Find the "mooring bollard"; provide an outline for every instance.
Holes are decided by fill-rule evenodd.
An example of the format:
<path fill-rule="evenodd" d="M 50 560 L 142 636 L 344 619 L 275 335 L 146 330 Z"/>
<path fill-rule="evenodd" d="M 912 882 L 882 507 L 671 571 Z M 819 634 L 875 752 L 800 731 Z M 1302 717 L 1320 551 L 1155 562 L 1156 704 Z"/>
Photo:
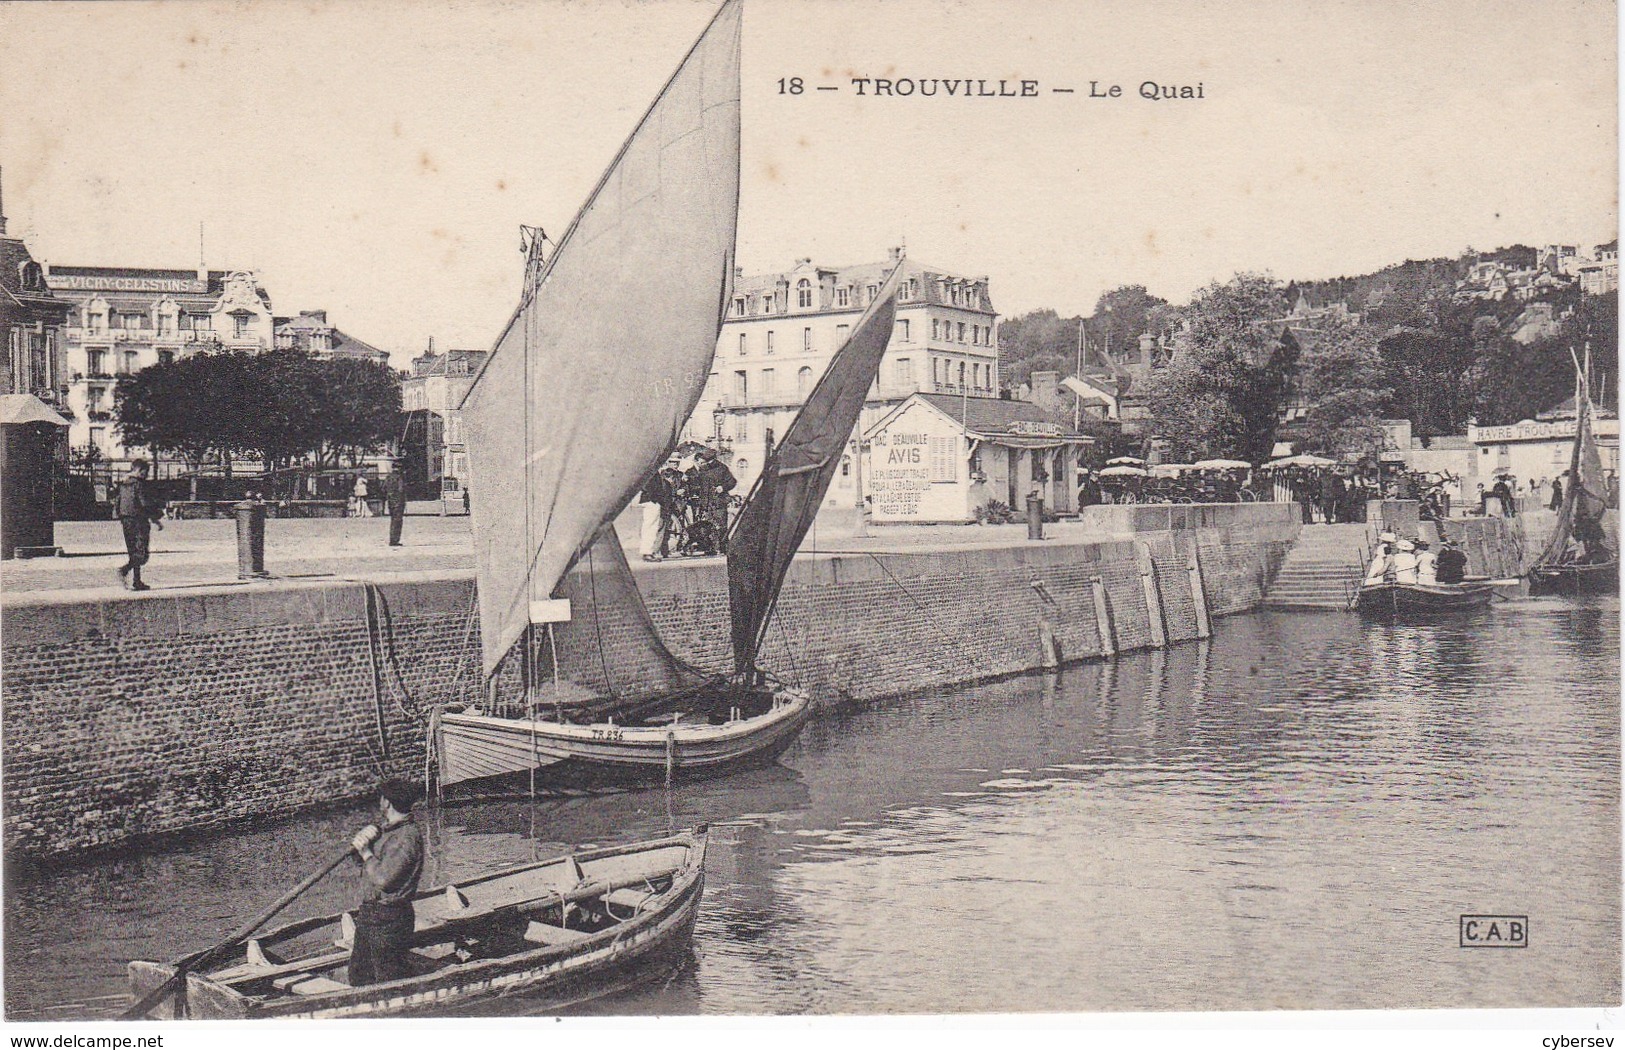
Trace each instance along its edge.
<path fill-rule="evenodd" d="M 263 502 L 245 499 L 234 506 L 237 530 L 238 574 L 240 579 L 263 578 L 269 575 L 265 568 L 264 544 L 266 511 Z"/>
<path fill-rule="evenodd" d="M 1026 500 L 1028 536 L 1028 540 L 1040 540 L 1044 539 L 1043 524 L 1043 510 L 1044 502 L 1042 496 L 1030 495 Z"/>

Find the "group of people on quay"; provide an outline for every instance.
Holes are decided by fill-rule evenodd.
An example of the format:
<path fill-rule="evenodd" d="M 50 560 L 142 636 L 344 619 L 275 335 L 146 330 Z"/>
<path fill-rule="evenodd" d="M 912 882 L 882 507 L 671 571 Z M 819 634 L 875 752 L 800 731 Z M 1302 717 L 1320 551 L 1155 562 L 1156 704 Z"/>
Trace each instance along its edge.
<path fill-rule="evenodd" d="M 640 492 L 639 501 L 642 506 L 640 552 L 644 561 L 658 561 L 671 557 L 726 554 L 731 509 L 742 502 L 734 493 L 738 481 L 713 447 L 699 446 L 680 449 L 661 469 L 652 474 Z"/>
<path fill-rule="evenodd" d="M 1477 513 L 1481 516 L 1516 517 L 1520 503 L 1528 501 L 1551 510 L 1558 510 L 1562 505 L 1566 486 L 1570 483 L 1570 473 L 1566 470 L 1556 477 L 1533 479 L 1526 482 L 1510 474 L 1497 474 L 1488 489 L 1481 483 L 1477 485 Z M 1619 504 L 1619 482 L 1615 471 L 1607 470 L 1604 474 L 1604 494 L 1608 508 L 1617 508 Z"/>
<path fill-rule="evenodd" d="M 1367 569 L 1365 584 L 1389 582 L 1423 585 L 1460 584 L 1464 579 L 1468 562 L 1467 555 L 1456 542 L 1448 538 L 1442 539 L 1439 551 L 1435 552 L 1429 542 L 1420 538 L 1400 539 L 1392 531 L 1383 531 L 1378 538 L 1378 544 Z"/>

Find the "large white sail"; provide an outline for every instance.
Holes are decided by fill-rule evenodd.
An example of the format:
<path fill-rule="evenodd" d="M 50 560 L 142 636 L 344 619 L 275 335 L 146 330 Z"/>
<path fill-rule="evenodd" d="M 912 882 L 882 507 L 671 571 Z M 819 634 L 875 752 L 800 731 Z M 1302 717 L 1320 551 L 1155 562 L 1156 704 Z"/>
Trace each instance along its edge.
<path fill-rule="evenodd" d="M 524 299 L 462 406 L 472 474 L 470 483 L 485 666 L 490 674 L 531 623 L 531 602 L 546 601 L 599 528 L 623 508 L 672 446 L 703 390 L 732 282 L 739 179 L 739 0 L 726 0 L 606 172 Z"/>

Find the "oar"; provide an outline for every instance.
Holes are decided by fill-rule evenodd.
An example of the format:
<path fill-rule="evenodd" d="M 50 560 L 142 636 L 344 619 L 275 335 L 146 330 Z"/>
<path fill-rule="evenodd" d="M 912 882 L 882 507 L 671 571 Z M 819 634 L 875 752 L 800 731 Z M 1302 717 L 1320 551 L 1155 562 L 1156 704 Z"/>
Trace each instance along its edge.
<path fill-rule="evenodd" d="M 149 1010 L 168 996 L 185 977 L 188 972 L 211 964 L 223 953 L 235 947 L 341 864 L 353 851 L 349 846 L 343 851 L 312 873 L 265 910 L 233 932 L 226 940 L 184 958 L 177 962 L 175 972 L 156 989 L 131 1006 L 120 1017 L 121 1021 L 144 1017 Z"/>

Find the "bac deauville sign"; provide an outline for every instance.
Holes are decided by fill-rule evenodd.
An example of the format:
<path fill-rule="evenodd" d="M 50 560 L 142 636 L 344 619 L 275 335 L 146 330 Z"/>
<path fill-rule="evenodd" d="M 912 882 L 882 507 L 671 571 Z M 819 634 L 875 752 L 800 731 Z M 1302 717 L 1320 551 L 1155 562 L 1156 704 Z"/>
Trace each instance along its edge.
<path fill-rule="evenodd" d="M 1513 948 L 1523 948 L 1528 946 L 1529 920 L 1527 915 L 1493 915 L 1470 914 L 1459 916 L 1459 946 L 1465 948 L 1488 947 Z"/>

